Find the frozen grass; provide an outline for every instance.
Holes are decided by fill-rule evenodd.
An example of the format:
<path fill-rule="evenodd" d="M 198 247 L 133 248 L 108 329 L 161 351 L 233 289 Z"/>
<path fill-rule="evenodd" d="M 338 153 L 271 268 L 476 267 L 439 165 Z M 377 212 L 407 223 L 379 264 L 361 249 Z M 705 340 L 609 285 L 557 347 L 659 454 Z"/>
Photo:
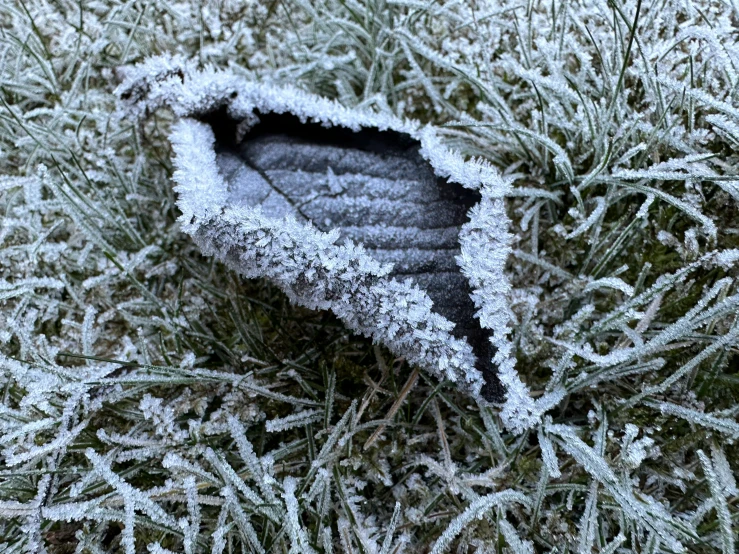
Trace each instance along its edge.
<path fill-rule="evenodd" d="M 739 370 L 737 317 L 739 86 L 738 10 L 732 2 L 523 2 L 313 1 L 215 2 L 12 0 L 0 4 L 0 205 L 1 390 L 0 547 L 4 552 L 471 552 L 734 552 L 737 538 Z M 114 116 L 117 68 L 166 52 L 265 81 L 295 84 L 339 101 L 444 125 L 446 143 L 465 155 L 484 157 L 515 181 L 508 203 L 516 243 L 509 263 L 517 368 L 536 398 L 561 387 L 567 393 L 542 419 L 508 432 L 495 409 L 479 409 L 467 396 L 348 333 L 330 316 L 291 307 L 284 297 L 262 282 L 247 282 L 204 257 L 176 225 L 168 141 L 172 115 L 160 109 L 139 125 Z"/>

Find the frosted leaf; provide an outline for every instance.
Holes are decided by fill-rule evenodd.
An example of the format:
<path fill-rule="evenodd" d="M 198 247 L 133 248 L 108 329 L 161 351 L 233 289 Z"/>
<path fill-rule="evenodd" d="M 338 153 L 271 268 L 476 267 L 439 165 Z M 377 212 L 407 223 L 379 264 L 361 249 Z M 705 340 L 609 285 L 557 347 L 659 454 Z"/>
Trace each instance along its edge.
<path fill-rule="evenodd" d="M 39 550 L 62 528 L 79 529 L 79 552 L 102 554 L 107 521 L 123 527 L 119 551 L 144 551 L 147 542 L 174 550 L 253 551 L 227 500 L 198 493 L 228 484 L 265 548 L 289 550 L 283 480 L 288 473 L 300 481 L 295 510 L 315 549 L 374 552 L 381 541 L 395 554 L 431 547 L 446 523 L 486 493 L 511 484 L 534 497 L 531 512 L 517 506 L 511 514 L 521 538 L 550 542 L 559 550 L 675 552 L 652 522 L 661 506 L 674 519 L 663 526 L 688 548 L 721 550 L 720 494 L 735 513 L 733 461 L 737 408 L 717 411 L 733 393 L 730 373 L 737 344 L 737 251 L 713 251 L 736 243 L 739 60 L 735 6 L 728 2 L 471 2 L 298 0 L 270 9 L 271 2 L 176 2 L 166 13 L 124 1 L 113 13 L 85 3 L 61 13 L 45 0 L 1 7 L 3 103 L 0 192 L 3 198 L 1 368 L 4 394 L 0 417 L 5 495 L 2 510 L 18 521 L 5 525 L 0 551 Z M 391 275 L 449 241 L 444 263 L 468 266 L 483 328 L 507 382 L 502 412 L 435 391 L 450 417 L 443 425 L 449 445 L 444 463 L 415 457 L 433 437 L 419 421 L 418 434 L 389 424 L 373 451 L 359 451 L 354 439 L 374 426 L 394 365 L 366 398 L 347 412 L 346 387 L 328 383 L 325 401 L 312 362 L 290 374 L 253 358 L 233 330 L 229 310 L 211 312 L 216 273 L 183 259 L 181 229 L 197 232 L 231 200 L 263 207 L 260 213 L 227 214 L 238 233 L 218 235 L 226 254 L 237 257 L 243 233 L 250 233 L 253 273 L 262 276 L 277 258 L 258 259 L 260 252 L 311 250 L 316 258 L 283 256 L 273 280 L 286 288 L 312 285 L 314 306 L 338 310 L 350 325 L 382 330 L 376 339 L 397 341 L 396 353 L 414 351 L 439 379 L 461 382 L 482 357 L 477 350 L 445 348 L 457 325 L 425 283 L 416 290 Z M 414 128 L 422 157 L 437 175 L 454 175 L 481 204 L 466 245 L 455 224 L 449 235 L 419 228 L 415 199 L 408 211 L 417 224 L 388 224 L 377 204 L 404 202 L 429 182 L 421 175 L 370 175 L 371 156 L 356 157 L 348 172 L 330 165 L 319 174 L 269 174 L 322 195 L 291 191 L 311 214 L 267 225 L 285 206 L 280 197 L 249 197 L 265 183 L 259 172 L 227 176 L 224 134 L 213 132 L 213 146 L 192 153 L 187 171 L 200 181 L 177 177 L 197 201 L 180 207 L 192 217 L 172 226 L 170 196 L 162 193 L 167 167 L 151 159 L 162 147 L 156 123 L 169 127 L 171 114 L 137 125 L 160 106 L 171 106 L 175 120 L 208 120 L 219 105 L 233 123 L 237 145 L 253 137 L 270 113 L 301 113 L 305 123 L 362 130 L 366 120 L 395 119 L 364 111 L 429 116 L 450 125 Z M 107 450 L 102 464 L 138 490 L 152 477 L 163 485 L 140 492 L 176 518 L 176 529 L 164 526 L 102 479 L 82 454 L 90 439 Z M 116 71 L 127 81 L 119 91 L 135 117 L 110 118 L 111 53 L 124 60 L 144 58 L 154 48 L 180 53 Z M 495 507 L 484 525 L 471 524 L 453 541 L 470 550 L 511 549 L 488 526 L 508 516 Z M 642 430 L 661 444 L 677 431 L 668 456 L 645 460 L 651 449 L 635 424 L 645 406 L 678 425 Z M 546 413 L 567 393 L 567 409 L 551 416 L 572 424 L 572 437 L 550 431 Z M 377 278 L 384 285 L 361 301 L 378 310 L 370 322 L 350 300 Z M 386 533 L 396 499 L 407 506 L 399 538 Z M 191 128 L 176 148 L 196 150 L 212 138 Z M 520 213 L 520 237 L 505 237 L 506 207 Z M 339 97 L 345 107 L 274 83 L 288 83 Z M 132 362 L 122 364 L 56 358 L 64 351 Z M 362 480 L 390 487 L 395 476 L 409 475 L 380 498 Z M 350 224 L 334 218 L 338 199 L 358 217 Z M 403 406 L 424 406 L 423 387 L 412 390 Z M 300 425 L 325 409 L 325 420 L 304 435 Z M 386 253 L 395 239 L 418 241 L 404 252 Z M 246 183 L 220 198 L 220 181 Z M 276 526 L 261 517 L 271 507 L 280 512 Z M 192 383 L 191 399 L 168 394 Z M 191 370 L 194 364 L 219 365 L 223 372 Z M 608 436 L 605 411 L 619 411 Z M 647 514 L 629 510 L 629 491 Z M 170 357 L 170 368 L 139 365 Z M 538 454 L 543 459 L 539 478 L 530 472 Z M 559 482 L 550 484 L 548 470 L 559 466 Z M 176 360 L 190 348 L 202 358 Z M 512 247 L 516 258 L 490 256 Z M 706 533 L 694 545 L 690 537 L 697 527 Z M 210 331 L 223 341 L 213 353 Z M 511 547 L 517 537 L 501 525 Z M 629 261 L 628 279 L 616 266 Z M 207 334 L 192 333 L 200 319 Z M 188 441 L 173 435 L 189 427 Z M 529 445 L 540 434 L 540 453 Z"/>
<path fill-rule="evenodd" d="M 499 398 L 498 383 L 491 365 L 507 364 L 506 373 L 514 372 L 502 318 L 491 321 L 487 313 L 506 311 L 508 289 L 503 270 L 510 249 L 506 215 L 499 199 L 510 187 L 489 164 L 476 160 L 467 161 L 443 146 L 432 127 L 382 114 L 348 109 L 334 102 L 287 87 L 277 88 L 246 81 L 233 75 L 211 71 L 196 72 L 179 60 L 163 58 L 137 66 L 117 92 L 137 118 L 166 103 L 181 117 L 172 134 L 182 226 L 207 254 L 214 255 L 247 277 L 266 277 L 276 283 L 291 299 L 313 309 L 330 309 L 351 329 L 385 343 L 391 350 L 478 397 Z M 474 193 L 453 192 L 451 182 L 482 191 L 485 198 L 496 201 L 495 216 L 485 221 L 483 249 L 492 254 L 487 266 L 497 278 L 493 295 L 464 291 L 477 283 L 460 281 L 454 228 L 460 225 Z M 320 124 L 341 141 L 322 146 L 305 138 L 318 132 L 307 121 Z M 472 301 L 485 307 L 478 324 L 474 321 Z M 418 285 L 394 280 L 392 276 L 413 275 Z M 486 329 L 492 329 L 494 348 L 489 348 Z M 464 259 L 464 227 L 459 239 Z M 210 125 L 187 118 L 200 118 Z"/>
<path fill-rule="evenodd" d="M 515 369 L 513 347 L 509 338 L 512 314 L 507 300 L 510 288 L 504 269 L 512 238 L 508 232 L 498 232 L 493 222 L 506 216 L 502 200 L 496 199 L 488 187 L 482 187 L 482 201 L 470 210 L 470 221 L 463 226 L 460 236 L 461 252 L 458 260 L 463 272 L 467 276 L 474 291 L 472 297 L 476 307 L 480 308 L 478 315 L 482 326 L 492 330 L 491 342 L 496 350 L 493 360 L 498 368 L 498 376 L 504 388 L 506 398 L 501 414 L 505 427 L 518 434 L 537 425 L 542 414 L 558 402 L 563 396 L 563 391 L 554 391 L 535 401 L 531 396 L 528 387 L 523 383 Z"/>

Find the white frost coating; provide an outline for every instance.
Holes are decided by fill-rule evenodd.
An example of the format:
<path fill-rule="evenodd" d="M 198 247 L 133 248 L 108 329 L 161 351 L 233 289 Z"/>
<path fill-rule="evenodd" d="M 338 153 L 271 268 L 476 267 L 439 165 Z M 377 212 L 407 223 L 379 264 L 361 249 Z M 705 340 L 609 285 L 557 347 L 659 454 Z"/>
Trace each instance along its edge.
<path fill-rule="evenodd" d="M 141 118 L 167 104 L 180 118 L 205 113 L 216 107 L 226 106 L 233 119 L 251 119 L 254 111 L 293 114 L 301 120 L 319 123 L 326 127 L 344 127 L 357 131 L 363 128 L 375 128 L 381 131 L 391 130 L 409 135 L 420 142 L 422 156 L 430 163 L 436 174 L 474 190 L 488 184 L 493 197 L 502 197 L 512 189 L 510 183 L 502 179 L 497 170 L 485 161 L 475 159 L 465 161 L 461 155 L 445 147 L 432 126 L 422 126 L 419 122 L 398 118 L 391 114 L 348 109 L 337 102 L 290 87 L 276 87 L 272 85 L 247 81 L 243 77 L 209 69 L 198 72 L 180 58 L 166 55 L 150 58 L 135 66 L 127 69 L 124 81 L 116 90 L 116 94 L 123 99 L 126 105 L 125 113 L 120 113 L 118 117 Z"/>
<path fill-rule="evenodd" d="M 497 227 L 496 221 L 508 221 L 502 199 L 496 198 L 486 185 L 479 190 L 482 196 L 481 202 L 469 211 L 470 221 L 462 227 L 460 234 L 461 254 L 457 259 L 462 271 L 469 280 L 473 290 L 472 298 L 476 307 L 480 308 L 478 314 L 481 326 L 493 331 L 491 341 L 497 350 L 492 362 L 498 367 L 498 374 L 507 394 L 501 415 L 504 425 L 513 432 L 519 434 L 538 425 L 544 412 L 558 403 L 565 393 L 558 389 L 534 401 L 527 386 L 522 382 L 516 370 L 513 346 L 509 338 L 512 315 L 507 299 L 511 288 L 504 271 L 506 261 L 511 249 L 512 236 L 508 232 Z"/>
<path fill-rule="evenodd" d="M 295 427 L 304 426 L 323 419 L 323 412 L 319 410 L 307 410 L 302 412 L 289 415 L 283 418 L 272 419 L 265 422 L 266 430 L 269 433 L 284 431 Z"/>
<path fill-rule="evenodd" d="M 534 550 L 533 543 L 530 541 L 522 540 L 519 536 L 515 528 L 505 519 L 501 519 L 499 523 L 501 531 L 512 552 L 515 554 L 533 554 Z"/>
<path fill-rule="evenodd" d="M 176 152 L 188 152 L 187 156 L 178 157 L 177 168 L 172 177 L 178 185 L 174 188 L 178 195 L 178 205 L 184 215 L 189 214 L 191 218 L 206 219 L 218 213 L 227 200 L 227 190 L 218 171 L 215 152 L 212 146 L 215 140 L 212 130 L 208 125 L 190 125 L 178 121 L 170 138 L 172 145 Z M 188 222 L 182 217 L 183 225 L 188 232 Z"/>
<path fill-rule="evenodd" d="M 459 238 L 462 252 L 457 261 L 474 289 L 473 300 L 478 308 L 481 326 L 493 331 L 494 361 L 507 394 L 502 414 L 506 426 L 517 434 L 538 424 L 542 413 L 562 396 L 558 390 L 535 402 L 516 371 L 510 332 L 509 286 L 504 270 L 510 250 L 511 235 L 507 233 L 508 220 L 502 199 L 512 186 L 488 163 L 478 160 L 465 161 L 461 155 L 444 147 L 434 128 L 388 115 L 348 109 L 336 102 L 295 89 L 245 81 L 240 77 L 211 70 L 195 72 L 179 59 L 158 56 L 128 70 L 125 81 L 116 91 L 128 105 L 127 115 L 139 118 L 166 104 L 182 119 L 173 128 L 171 140 L 176 155 L 174 176 L 183 229 L 190 234 L 205 253 L 213 255 L 247 277 L 266 277 L 279 286 L 293 301 L 310 308 L 331 310 L 351 329 L 385 344 L 395 353 L 464 389 L 481 401 L 482 374 L 476 369 L 471 346 L 451 335 L 453 324 L 431 310 L 432 303 L 427 294 L 409 281 L 403 282 L 387 277 L 391 267 L 381 265 L 351 240 L 337 246 L 338 232 L 323 233 L 290 217 L 269 218 L 257 207 L 227 204 L 227 185 L 216 166 L 213 133 L 209 126 L 189 118 L 222 107 L 236 120 L 253 120 L 253 112 L 289 113 L 303 120 L 352 129 L 373 128 L 404 133 L 419 141 L 420 152 L 438 175 L 482 193 L 482 202 L 470 212 L 471 221 L 462 227 Z"/>
<path fill-rule="evenodd" d="M 716 263 L 722 267 L 727 270 L 739 261 L 739 249 L 730 249 L 717 252 L 715 255 Z"/>
<path fill-rule="evenodd" d="M 624 513 L 642 528 L 654 533 L 674 552 L 685 552 L 686 550 L 678 536 L 695 538 L 695 530 L 688 525 L 665 510 L 664 506 L 647 495 L 635 495 L 632 483 L 619 477 L 595 448 L 591 447 L 578 437 L 573 427 L 560 424 L 546 424 L 546 430 L 552 435 L 562 439 L 557 441 L 563 450 L 568 453 L 595 479 L 601 483 L 619 505 Z"/>
<path fill-rule="evenodd" d="M 619 290 L 629 297 L 633 296 L 634 292 L 634 288 L 626 283 L 622 279 L 615 277 L 608 278 L 604 278 L 592 281 L 583 289 L 583 292 L 587 292 L 601 288 L 610 288 Z"/>
<path fill-rule="evenodd" d="M 559 465 L 553 445 L 551 440 L 547 437 L 542 428 L 538 428 L 538 438 L 542 455 L 542 459 L 551 477 L 556 479 L 561 476 Z"/>
<path fill-rule="evenodd" d="M 474 523 L 475 520 L 481 520 L 487 513 L 492 512 L 494 508 L 505 509 L 512 504 L 520 504 L 528 507 L 531 503 L 523 494 L 509 489 L 501 492 L 491 494 L 481 497 L 470 503 L 464 512 L 456 517 L 449 525 L 433 546 L 430 554 L 440 554 L 448 550 L 452 542 L 465 528 Z"/>
<path fill-rule="evenodd" d="M 311 546 L 308 534 L 300 522 L 298 501 L 296 497 L 297 482 L 295 478 L 291 477 L 286 477 L 283 484 L 284 491 L 283 496 L 287 511 L 287 518 L 286 525 L 291 544 L 290 554 L 315 554 L 315 550 Z"/>
<path fill-rule="evenodd" d="M 707 480 L 709 484 L 720 526 L 722 554 L 727 554 L 736 553 L 732 518 L 721 482 L 709 458 L 700 448 L 697 453 L 705 474 Z"/>
<path fill-rule="evenodd" d="M 714 469 L 723 489 L 723 493 L 727 496 L 735 496 L 739 495 L 739 490 L 731 467 L 722 448 L 721 448 L 714 444 L 711 448 L 712 457 Z"/>

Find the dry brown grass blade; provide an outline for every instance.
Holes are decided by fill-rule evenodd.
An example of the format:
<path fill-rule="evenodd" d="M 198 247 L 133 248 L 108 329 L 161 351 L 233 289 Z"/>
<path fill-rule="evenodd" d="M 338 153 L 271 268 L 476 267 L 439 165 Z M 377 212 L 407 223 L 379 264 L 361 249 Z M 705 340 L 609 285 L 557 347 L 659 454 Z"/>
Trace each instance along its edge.
<path fill-rule="evenodd" d="M 389 410 L 385 417 L 385 420 L 391 420 L 397 412 L 405 400 L 409 392 L 411 391 L 417 380 L 419 375 L 419 370 L 415 367 L 401 390 L 398 397 Z M 383 422 L 369 438 L 364 445 L 364 450 L 368 450 L 380 436 L 386 427 L 387 426 Z"/>

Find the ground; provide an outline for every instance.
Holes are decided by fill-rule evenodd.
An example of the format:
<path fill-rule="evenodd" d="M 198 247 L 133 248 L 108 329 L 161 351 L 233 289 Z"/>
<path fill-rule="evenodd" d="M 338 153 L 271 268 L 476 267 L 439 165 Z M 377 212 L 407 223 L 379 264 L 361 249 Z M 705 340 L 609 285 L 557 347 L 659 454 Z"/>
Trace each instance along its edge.
<path fill-rule="evenodd" d="M 213 2 L 10 0 L 0 5 L 0 385 L 0 548 L 5 552 L 435 552 L 735 552 L 738 531 L 739 371 L 737 314 L 739 86 L 738 10 L 724 1 L 435 2 L 359 0 Z M 182 229 L 172 187 L 171 110 L 154 110 L 139 122 L 125 113 L 115 92 L 131 65 L 162 54 L 278 86 L 287 84 L 360 108 L 436 124 L 446 145 L 467 158 L 483 159 L 512 184 L 505 202 L 514 246 L 506 267 L 515 370 L 527 395 L 557 399 L 525 422 L 501 406 L 483 407 L 450 383 L 440 382 L 364 338 L 350 334 L 332 315 L 296 307 L 268 281 L 244 279 L 200 251 Z"/>

